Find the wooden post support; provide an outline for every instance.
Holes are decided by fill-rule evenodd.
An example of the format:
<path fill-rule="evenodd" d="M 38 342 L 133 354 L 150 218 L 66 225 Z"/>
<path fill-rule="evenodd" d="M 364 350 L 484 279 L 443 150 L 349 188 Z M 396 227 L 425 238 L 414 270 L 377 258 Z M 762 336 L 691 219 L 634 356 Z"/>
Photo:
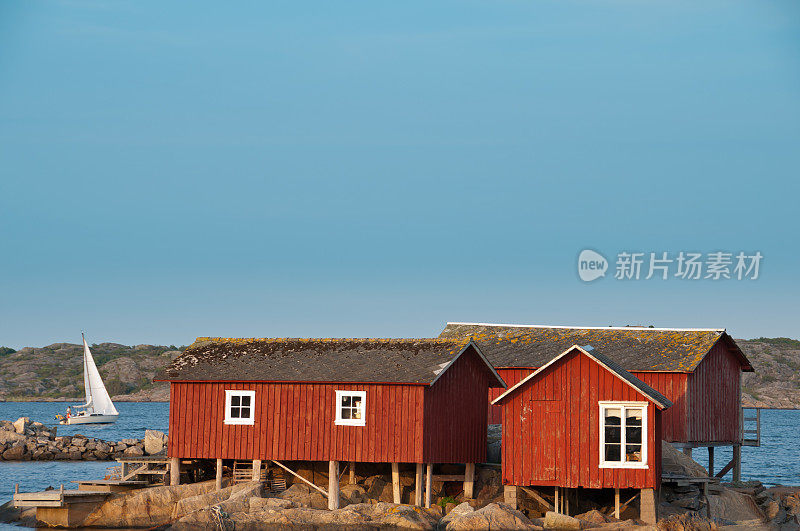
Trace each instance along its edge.
<path fill-rule="evenodd" d="M 741 481 L 741 444 L 737 444 L 733 446 L 733 482 L 737 483 Z"/>
<path fill-rule="evenodd" d="M 260 482 L 261 478 L 261 472 L 262 460 L 253 460 L 252 467 L 252 481 L 256 482 Z"/>
<path fill-rule="evenodd" d="M 714 475 L 714 447 L 709 445 L 708 450 L 708 473 L 709 477 L 713 477 Z"/>
<path fill-rule="evenodd" d="M 640 519 L 646 523 L 651 525 L 655 525 L 657 521 L 657 503 L 654 489 L 650 488 L 641 489 L 640 504 Z"/>
<path fill-rule="evenodd" d="M 170 485 L 175 486 L 180 484 L 180 459 L 177 457 L 172 457 L 169 462 L 170 476 Z"/>
<path fill-rule="evenodd" d="M 355 461 L 350 461 L 352 462 L 349 462 L 348 470 L 349 474 L 349 484 L 353 485 L 356 484 L 355 467 Z"/>
<path fill-rule="evenodd" d="M 691 458 L 692 456 L 692 447 L 684 447 L 683 449 L 683 453 L 687 456 Z"/>
<path fill-rule="evenodd" d="M 425 507 L 430 509 L 432 501 L 432 485 L 433 467 L 433 463 L 428 463 L 426 468 L 425 489 Z"/>
<path fill-rule="evenodd" d="M 554 486 L 554 503 L 555 509 L 554 509 L 556 513 L 561 513 L 561 510 L 559 496 L 559 490 L 560 490 L 558 486 Z"/>
<path fill-rule="evenodd" d="M 568 516 L 569 516 L 570 510 L 569 506 L 570 490 L 569 488 L 565 488 L 564 493 L 564 503 L 565 507 L 564 514 Z"/>
<path fill-rule="evenodd" d="M 620 491 L 617 487 L 614 490 L 614 501 L 615 503 L 614 516 L 617 519 L 621 518 L 620 517 Z"/>
<path fill-rule="evenodd" d="M 474 499 L 474 489 L 475 467 L 475 463 L 466 463 L 465 476 L 463 487 L 464 493 L 464 497 L 468 499 Z"/>
<path fill-rule="evenodd" d="M 216 469 L 215 484 L 216 490 L 222 490 L 223 463 L 222 459 L 216 459 Z"/>
<path fill-rule="evenodd" d="M 393 461 L 391 464 L 392 492 L 393 490 L 393 503 L 397 504 L 401 504 L 401 493 L 400 484 L 399 467 L 399 463 Z"/>
<path fill-rule="evenodd" d="M 339 461 L 329 461 L 329 474 L 328 497 L 328 507 L 331 511 L 339 508 Z"/>
<path fill-rule="evenodd" d="M 415 480 L 415 490 L 414 505 L 420 507 L 422 506 L 423 484 L 423 475 L 424 475 L 422 463 L 416 463 Z"/>
<path fill-rule="evenodd" d="M 504 485 L 504 502 L 511 507 L 516 510 L 519 508 L 518 503 L 518 491 L 517 486 L 509 485 Z"/>

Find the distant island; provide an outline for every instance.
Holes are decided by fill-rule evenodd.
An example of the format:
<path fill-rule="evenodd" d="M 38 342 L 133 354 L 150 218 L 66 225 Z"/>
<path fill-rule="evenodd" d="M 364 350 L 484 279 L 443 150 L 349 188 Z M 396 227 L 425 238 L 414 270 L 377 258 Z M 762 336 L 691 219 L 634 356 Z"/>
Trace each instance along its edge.
<path fill-rule="evenodd" d="M 42 347 L 26 347 L 17 351 L 7 347 L 0 348 L 0 401 L 36 401 L 59 400 L 80 401 L 83 397 L 82 378 L 82 345 L 69 343 L 58 343 Z M 748 340 L 740 339 L 736 340 L 757 371 L 744 374 L 742 386 L 744 406 L 752 407 L 800 409 L 800 340 L 786 338 L 762 338 Z M 128 346 L 114 343 L 91 344 L 95 360 L 109 392 L 115 401 L 169 401 L 169 384 L 151 382 L 154 374 L 182 352 L 186 347 L 147 345 Z"/>

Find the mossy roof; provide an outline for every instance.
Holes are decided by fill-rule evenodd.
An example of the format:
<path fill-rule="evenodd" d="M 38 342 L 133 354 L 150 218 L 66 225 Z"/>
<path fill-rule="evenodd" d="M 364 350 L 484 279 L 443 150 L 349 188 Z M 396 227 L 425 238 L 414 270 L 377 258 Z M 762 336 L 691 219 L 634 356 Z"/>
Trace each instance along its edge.
<path fill-rule="evenodd" d="M 431 384 L 447 365 L 469 344 L 469 340 L 436 338 L 428 339 L 387 339 L 291 338 L 222 338 L 200 337 L 157 376 L 155 380 L 184 381 L 266 381 Z"/>
<path fill-rule="evenodd" d="M 596 328 L 501 325 L 466 323 L 447 323 L 439 337 L 443 339 L 473 339 L 490 362 L 497 368 L 521 367 L 538 368 L 572 345 L 591 345 L 629 371 L 682 372 L 691 373 L 718 341 L 723 341 L 733 354 L 739 358 L 744 371 L 752 372 L 752 366 L 731 337 L 722 329 L 660 329 L 637 327 Z"/>

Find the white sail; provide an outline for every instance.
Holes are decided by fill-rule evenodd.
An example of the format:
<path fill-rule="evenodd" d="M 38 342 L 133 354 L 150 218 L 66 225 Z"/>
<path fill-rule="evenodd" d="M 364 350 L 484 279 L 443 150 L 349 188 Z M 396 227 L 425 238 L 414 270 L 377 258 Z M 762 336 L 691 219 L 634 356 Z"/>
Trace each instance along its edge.
<path fill-rule="evenodd" d="M 106 415 L 117 415 L 118 413 L 104 385 L 95 363 L 92 355 L 85 338 L 83 338 L 84 348 L 84 380 L 86 392 L 87 407 L 97 414 Z"/>

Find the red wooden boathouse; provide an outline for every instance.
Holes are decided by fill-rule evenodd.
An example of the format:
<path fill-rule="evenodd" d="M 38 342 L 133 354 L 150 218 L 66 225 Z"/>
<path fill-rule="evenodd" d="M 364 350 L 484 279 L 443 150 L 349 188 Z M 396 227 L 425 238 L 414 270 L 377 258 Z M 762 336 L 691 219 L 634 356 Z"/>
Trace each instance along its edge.
<path fill-rule="evenodd" d="M 638 327 L 585 327 L 464 323 L 448 323 L 440 335 L 443 339 L 472 338 L 508 385 L 512 386 L 570 346 L 590 344 L 638 378 L 667 397 L 674 405 L 663 413 L 662 438 L 689 453 L 693 447 L 708 447 L 710 466 L 713 470 L 713 449 L 717 446 L 734 446 L 734 460 L 722 470 L 733 468 L 735 481 L 740 477 L 740 450 L 743 442 L 741 398 L 741 372 L 753 372 L 753 367 L 725 329 L 677 329 Z M 489 423 L 501 423 L 500 407 L 490 405 Z M 489 390 L 489 401 L 493 400 L 503 391 Z"/>
<path fill-rule="evenodd" d="M 338 507 L 338 462 L 392 463 L 393 480 L 397 480 L 398 463 L 417 463 L 416 503 L 421 503 L 423 464 L 427 465 L 426 503 L 430 504 L 430 485 L 433 463 L 467 463 L 465 490 L 471 489 L 475 463 L 485 461 L 487 413 L 484 398 L 491 387 L 505 388 L 504 383 L 473 341 L 447 339 L 246 339 L 200 338 L 155 379 L 170 381 L 170 410 L 168 454 L 176 466 L 179 459 L 217 459 L 218 481 L 221 481 L 222 460 L 251 460 L 260 475 L 262 462 L 301 461 L 328 461 L 330 465 L 329 506 Z"/>
<path fill-rule="evenodd" d="M 493 404 L 502 406 L 502 476 L 509 504 L 516 504 L 516 486 L 556 487 L 557 510 L 563 510 L 566 489 L 586 488 L 595 489 L 615 489 L 618 497 L 620 489 L 642 489 L 641 498 L 642 518 L 655 524 L 656 514 L 654 490 L 659 488 L 661 480 L 661 445 L 662 411 L 673 405 L 666 397 L 625 370 L 611 359 L 589 346 L 581 347 L 573 345 L 494 399 Z"/>

